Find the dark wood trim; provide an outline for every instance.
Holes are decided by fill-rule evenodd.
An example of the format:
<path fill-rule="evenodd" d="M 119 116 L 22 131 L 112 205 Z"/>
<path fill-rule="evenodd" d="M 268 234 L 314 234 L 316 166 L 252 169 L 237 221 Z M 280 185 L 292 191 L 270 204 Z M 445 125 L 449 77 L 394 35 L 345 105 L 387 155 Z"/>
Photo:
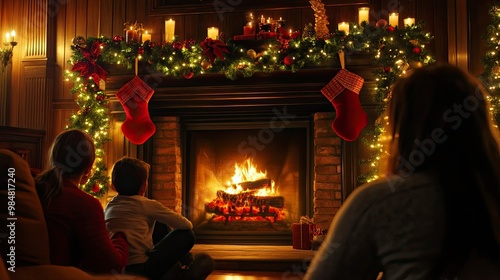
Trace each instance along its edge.
<path fill-rule="evenodd" d="M 295 8 L 301 8 L 310 7 L 309 1 L 297 0 L 276 0 L 272 1 L 266 0 L 217 0 L 213 1 L 201 0 L 172 0 L 168 1 L 162 0 L 150 0 L 147 2 L 149 15 L 161 16 L 170 15 L 203 14 L 208 13 L 221 13 L 231 12 L 236 10 L 240 12 L 250 11 L 255 10 L 257 6 L 259 10 L 277 10 Z M 371 0 L 324 0 L 323 2 L 325 6 L 369 5 Z"/>
<path fill-rule="evenodd" d="M 30 159 L 28 162 L 31 168 L 35 168 L 42 169 L 42 159 L 44 155 L 43 143 L 46 132 L 42 130 L 38 130 L 15 127 L 4 126 L 0 126 L 0 148 L 5 148 L 13 151 L 20 154 L 26 150 L 29 150 L 34 154 L 30 154 Z"/>

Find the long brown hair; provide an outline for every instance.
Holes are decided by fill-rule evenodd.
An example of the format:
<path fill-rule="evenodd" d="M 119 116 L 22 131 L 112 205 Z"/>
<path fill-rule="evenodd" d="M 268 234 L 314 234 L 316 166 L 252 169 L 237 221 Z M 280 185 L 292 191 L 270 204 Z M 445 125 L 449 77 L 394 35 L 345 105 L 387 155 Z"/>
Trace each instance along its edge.
<path fill-rule="evenodd" d="M 428 172 L 436 175 L 443 189 L 447 212 L 447 232 L 444 251 L 446 262 L 459 266 L 473 249 L 485 255 L 498 257 L 500 250 L 500 151 L 498 127 L 493 122 L 485 92 L 481 83 L 475 78 L 456 67 L 444 64 L 417 69 L 410 75 L 397 81 L 393 88 L 386 112 L 387 127 L 385 136 L 388 155 L 381 175 L 394 174 L 407 177 L 416 172 Z"/>
<path fill-rule="evenodd" d="M 49 151 L 48 169 L 43 172 L 35 178 L 37 189 L 42 205 L 46 206 L 49 201 L 54 197 L 58 196 L 62 191 L 64 179 L 82 175 L 91 169 L 95 159 L 95 146 L 91 137 L 87 134 L 79 130 L 74 129 L 72 130 L 67 130 L 57 135 Z"/>

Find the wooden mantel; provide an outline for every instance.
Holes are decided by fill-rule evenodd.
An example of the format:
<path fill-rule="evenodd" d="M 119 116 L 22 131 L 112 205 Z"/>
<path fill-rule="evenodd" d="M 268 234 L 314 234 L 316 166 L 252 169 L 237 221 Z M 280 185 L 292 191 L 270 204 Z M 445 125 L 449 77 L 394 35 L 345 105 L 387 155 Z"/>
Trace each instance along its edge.
<path fill-rule="evenodd" d="M 234 116 L 251 114 L 266 117 L 266 114 L 272 114 L 272 108 L 278 106 L 286 106 L 290 113 L 307 116 L 314 112 L 329 112 L 334 110 L 332 104 L 319 92 L 335 75 L 340 69 L 339 65 L 303 69 L 294 73 L 290 71 L 274 71 L 270 73 L 259 72 L 248 78 L 241 77 L 235 80 L 230 80 L 221 74 L 204 74 L 195 76 L 190 79 L 169 77 L 149 70 L 147 64 L 143 64 L 140 68 L 139 75 L 148 84 L 156 91 L 148 104 L 151 116 L 160 115 L 191 117 L 206 117 L 216 115 L 230 115 Z M 373 58 L 372 54 L 356 54 L 349 58 L 346 69 L 355 73 L 365 78 L 365 84 L 360 95 L 361 104 L 368 109 L 375 106 L 373 99 L 375 81 L 372 73 L 375 68 L 371 63 Z M 123 114 L 123 108 L 115 96 L 117 90 L 133 78 L 134 70 L 115 69 L 109 69 L 110 74 L 106 84 L 106 89 L 111 101 L 111 111 L 115 114 Z"/>

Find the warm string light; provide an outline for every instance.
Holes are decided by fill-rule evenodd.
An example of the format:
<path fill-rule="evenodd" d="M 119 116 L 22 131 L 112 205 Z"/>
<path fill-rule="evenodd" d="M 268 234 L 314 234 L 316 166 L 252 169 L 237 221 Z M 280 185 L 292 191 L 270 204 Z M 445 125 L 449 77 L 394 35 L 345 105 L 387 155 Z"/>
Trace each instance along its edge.
<path fill-rule="evenodd" d="M 408 59 L 412 57 L 411 51 L 407 50 L 408 38 L 412 37 L 421 38 L 418 45 L 422 51 L 422 55 L 411 58 L 425 64 L 432 63 L 433 57 L 426 54 L 425 45 L 432 38 L 429 33 L 422 32 L 422 27 L 418 24 L 411 26 L 397 29 L 393 34 L 387 31 L 383 32 L 382 40 L 384 47 L 372 46 L 364 36 L 363 28 L 357 24 L 349 23 L 350 27 L 349 34 L 340 40 L 332 38 L 317 40 L 313 37 L 306 37 L 284 42 L 278 41 L 267 46 L 267 49 L 251 57 L 247 53 L 247 48 L 238 47 L 236 52 L 227 56 L 225 60 L 217 60 L 208 69 L 200 66 L 206 59 L 199 44 L 194 44 L 189 47 L 174 49 L 174 43 L 182 43 L 177 41 L 160 47 L 150 47 L 147 52 L 138 53 L 138 47 L 143 44 L 126 44 L 127 48 L 123 49 L 121 44 L 112 43 L 110 39 L 102 37 L 101 56 L 106 63 L 122 64 L 130 68 L 136 57 L 141 57 L 149 62 L 153 68 L 165 74 L 180 77 L 188 73 L 202 74 L 209 71 L 215 71 L 224 72 L 228 78 L 233 79 L 240 73 L 247 77 L 257 71 L 290 70 L 295 71 L 308 64 L 319 64 L 329 60 L 338 59 L 337 54 L 339 49 L 343 48 L 355 51 L 372 51 L 380 66 L 380 73 L 376 75 L 377 84 L 375 89 L 380 96 L 378 101 L 382 106 L 386 99 L 382 95 L 386 93 L 390 85 L 396 78 L 406 74 L 407 70 Z M 67 70 L 65 80 L 75 83 L 72 92 L 76 94 L 78 103 L 81 109 L 70 118 L 73 126 L 80 126 L 89 131 L 97 143 L 102 144 L 108 139 L 109 119 L 106 104 L 95 99 L 100 95 L 105 96 L 104 91 L 95 91 L 99 86 L 91 79 L 84 79 L 77 74 Z M 293 61 L 291 65 L 283 65 L 283 53 L 289 53 L 289 61 Z M 380 152 L 381 147 L 376 141 L 373 145 L 373 151 Z M 371 165 L 377 167 L 379 157 L 374 155 Z M 79 56 L 72 57 L 72 61 L 77 62 L 83 58 L 76 51 Z M 106 183 L 99 183 L 99 191 L 106 187 Z M 387 66 L 388 70 L 382 70 L 382 66 Z M 90 184 L 96 184 L 94 179 Z M 91 46 L 91 41 L 86 43 Z M 375 134 L 380 133 L 379 129 Z"/>

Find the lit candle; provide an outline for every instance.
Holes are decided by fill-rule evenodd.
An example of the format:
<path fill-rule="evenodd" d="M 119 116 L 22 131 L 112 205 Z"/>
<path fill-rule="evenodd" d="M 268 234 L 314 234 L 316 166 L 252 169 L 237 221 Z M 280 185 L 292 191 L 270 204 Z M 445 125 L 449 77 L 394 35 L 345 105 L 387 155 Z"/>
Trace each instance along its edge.
<path fill-rule="evenodd" d="M 415 18 L 407 18 L 405 19 L 404 20 L 404 25 L 407 26 L 411 26 L 415 24 Z"/>
<path fill-rule="evenodd" d="M 152 34 L 151 36 L 150 32 L 149 34 L 148 31 L 145 31 L 144 35 L 143 33 L 142 36 L 142 42 L 151 41 Z"/>
<path fill-rule="evenodd" d="M 264 24 L 265 23 L 265 19 L 263 15 L 261 15 L 261 23 Z"/>
<path fill-rule="evenodd" d="M 126 42 L 131 42 L 129 41 L 137 40 L 137 31 L 132 29 L 134 28 L 131 26 L 126 32 Z"/>
<path fill-rule="evenodd" d="M 389 25 L 394 26 L 392 27 L 397 27 L 398 25 L 399 17 L 398 13 L 391 13 L 389 16 Z"/>
<path fill-rule="evenodd" d="M 347 22 L 341 22 L 339 23 L 338 24 L 338 30 L 340 31 L 344 31 L 346 35 L 349 34 L 349 23 Z"/>
<path fill-rule="evenodd" d="M 174 40 L 175 32 L 175 21 L 171 19 L 165 21 L 165 42 L 171 42 Z"/>
<path fill-rule="evenodd" d="M 12 36 L 11 42 L 14 42 L 15 41 L 14 37 L 15 39 L 16 33 L 13 29 L 11 32 L 11 36 Z"/>
<path fill-rule="evenodd" d="M 8 31 L 6 34 L 7 43 L 8 42 L 10 42 L 10 39 L 11 35 Z"/>
<path fill-rule="evenodd" d="M 362 7 L 358 9 L 358 22 L 360 26 L 363 22 L 369 22 L 369 7 Z"/>
<path fill-rule="evenodd" d="M 219 28 L 215 27 L 209 27 L 207 30 L 207 37 L 212 39 L 214 40 L 218 39 L 219 33 Z"/>
<path fill-rule="evenodd" d="M 243 35 L 252 35 L 253 33 L 253 29 L 252 22 L 248 22 L 243 28 Z"/>

